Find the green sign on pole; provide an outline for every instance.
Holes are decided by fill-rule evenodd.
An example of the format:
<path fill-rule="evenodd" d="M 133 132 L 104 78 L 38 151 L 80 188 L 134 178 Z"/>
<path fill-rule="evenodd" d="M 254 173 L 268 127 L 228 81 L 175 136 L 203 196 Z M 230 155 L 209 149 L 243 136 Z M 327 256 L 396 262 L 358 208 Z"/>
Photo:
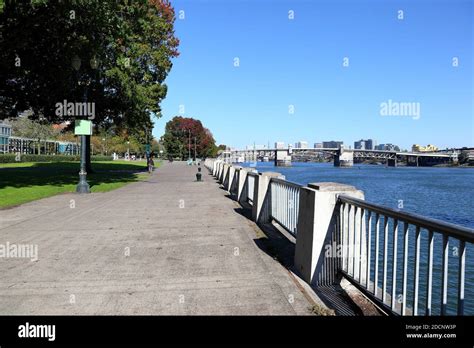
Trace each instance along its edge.
<path fill-rule="evenodd" d="M 88 120 L 75 120 L 75 135 L 92 135 L 92 121 Z"/>

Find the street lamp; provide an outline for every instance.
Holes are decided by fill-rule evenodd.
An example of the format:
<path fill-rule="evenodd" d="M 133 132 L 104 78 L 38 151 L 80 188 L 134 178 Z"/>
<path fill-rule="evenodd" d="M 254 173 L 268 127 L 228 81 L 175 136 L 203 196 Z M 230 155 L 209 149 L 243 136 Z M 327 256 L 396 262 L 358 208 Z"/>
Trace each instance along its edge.
<path fill-rule="evenodd" d="M 86 135 L 81 135 L 81 154 L 80 163 L 79 182 L 76 188 L 76 193 L 90 193 L 90 187 L 87 182 L 86 161 Z M 81 60 L 76 54 L 72 59 L 71 64 L 77 75 L 81 65 Z M 86 101 L 86 94 L 84 94 L 85 103 Z"/>
<path fill-rule="evenodd" d="M 130 160 L 130 151 L 129 146 L 130 142 L 128 140 L 127 143 L 127 160 Z"/>

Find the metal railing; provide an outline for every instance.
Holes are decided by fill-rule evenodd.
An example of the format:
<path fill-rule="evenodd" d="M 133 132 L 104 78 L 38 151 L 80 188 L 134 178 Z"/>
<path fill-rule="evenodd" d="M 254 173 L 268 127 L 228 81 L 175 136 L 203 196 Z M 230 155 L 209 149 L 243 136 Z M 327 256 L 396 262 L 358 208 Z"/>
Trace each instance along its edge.
<path fill-rule="evenodd" d="M 271 194 L 271 217 L 290 233 L 296 237 L 299 208 L 299 198 L 301 185 L 281 179 L 276 178 L 272 178 L 270 182 Z"/>
<path fill-rule="evenodd" d="M 336 267 L 346 278 L 382 308 L 391 314 L 412 315 L 448 315 L 452 314 L 463 315 L 465 311 L 465 300 L 466 266 L 473 262 L 466 262 L 468 248 L 473 251 L 474 230 L 409 213 L 369 203 L 363 200 L 341 195 L 338 199 L 337 213 L 338 217 L 335 240 L 342 250 L 342 255 L 336 262 Z M 469 291 L 474 291 L 471 280 Z"/>
<path fill-rule="evenodd" d="M 236 170 L 234 170 L 233 174 L 232 172 L 231 184 L 229 188 L 229 192 L 233 198 L 237 197 L 238 193 L 238 178 L 239 172 Z"/>
<path fill-rule="evenodd" d="M 52 154 L 75 155 L 80 154 L 80 146 L 78 143 L 58 141 L 56 140 L 42 140 L 20 137 L 10 136 L 6 138 L 6 144 L 3 145 L 3 153 L 10 153 L 33 154 L 38 153 L 52 155 Z"/>
<path fill-rule="evenodd" d="M 247 200 L 249 204 L 253 205 L 254 190 L 255 182 L 255 178 L 258 174 L 259 173 L 252 172 L 248 172 L 247 177 Z"/>
<path fill-rule="evenodd" d="M 344 195 L 338 195 L 331 229 L 326 237 L 325 246 L 336 249 L 329 253 L 325 250 L 317 280 L 317 284 L 322 286 L 339 282 L 341 274 L 384 311 L 389 314 L 400 315 L 474 315 L 474 229 L 460 226 L 382 206 Z M 268 216 L 297 238 L 301 185 L 273 177 L 270 181 L 263 209 Z M 256 172 L 248 172 L 243 189 L 244 200 L 253 206 Z M 209 162 L 209 167 L 214 169 L 214 163 Z"/>

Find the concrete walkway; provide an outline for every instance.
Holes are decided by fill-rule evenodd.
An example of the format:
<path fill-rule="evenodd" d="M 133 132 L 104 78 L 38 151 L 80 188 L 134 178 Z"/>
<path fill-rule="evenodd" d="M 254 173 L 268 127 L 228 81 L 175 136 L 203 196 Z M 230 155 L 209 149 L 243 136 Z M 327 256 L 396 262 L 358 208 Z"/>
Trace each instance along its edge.
<path fill-rule="evenodd" d="M 203 182 L 194 182 L 197 169 L 177 162 L 163 165 L 146 181 L 131 184 L 111 192 L 86 195 L 64 194 L 30 203 L 12 209 L 0 210 L 0 245 L 33 244 L 38 246 L 38 261 L 32 261 L 27 258 L 0 258 L 0 315 L 11 314 L 35 315 L 48 314 L 158 314 L 181 315 L 195 314 L 240 315 L 279 314 L 283 315 L 310 314 L 311 303 L 285 268 L 259 248 L 255 242 L 259 231 L 257 226 L 234 210 L 239 206 L 227 196 L 203 167 Z"/>

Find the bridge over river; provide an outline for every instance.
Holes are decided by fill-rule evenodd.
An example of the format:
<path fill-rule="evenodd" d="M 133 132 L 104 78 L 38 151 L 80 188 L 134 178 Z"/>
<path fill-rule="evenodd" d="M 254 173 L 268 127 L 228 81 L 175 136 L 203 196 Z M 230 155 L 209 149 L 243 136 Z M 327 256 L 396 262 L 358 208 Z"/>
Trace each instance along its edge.
<path fill-rule="evenodd" d="M 380 150 L 348 149 L 342 147 L 340 148 L 289 148 L 267 149 L 228 150 L 222 155 L 229 161 L 233 163 L 238 162 L 245 162 L 261 160 L 273 160 L 276 166 L 291 166 L 292 156 L 305 156 L 319 153 L 328 155 L 333 158 L 334 166 L 340 167 L 352 166 L 355 159 L 373 159 L 386 162 L 388 166 L 396 166 L 399 161 L 405 161 L 408 166 L 432 166 L 438 164 L 443 164 L 457 162 L 457 152 L 444 153 L 442 152 L 424 153 L 416 152 L 403 152 Z"/>

